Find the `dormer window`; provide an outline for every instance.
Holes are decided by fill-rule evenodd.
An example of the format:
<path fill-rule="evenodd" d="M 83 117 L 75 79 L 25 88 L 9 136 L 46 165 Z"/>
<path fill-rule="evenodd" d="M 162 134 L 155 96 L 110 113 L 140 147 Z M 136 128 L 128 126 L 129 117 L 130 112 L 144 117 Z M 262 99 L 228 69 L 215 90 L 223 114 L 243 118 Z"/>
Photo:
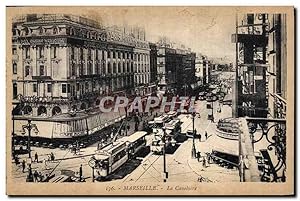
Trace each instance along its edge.
<path fill-rule="evenodd" d="M 41 26 L 39 29 L 39 34 L 43 34 L 43 28 Z"/>

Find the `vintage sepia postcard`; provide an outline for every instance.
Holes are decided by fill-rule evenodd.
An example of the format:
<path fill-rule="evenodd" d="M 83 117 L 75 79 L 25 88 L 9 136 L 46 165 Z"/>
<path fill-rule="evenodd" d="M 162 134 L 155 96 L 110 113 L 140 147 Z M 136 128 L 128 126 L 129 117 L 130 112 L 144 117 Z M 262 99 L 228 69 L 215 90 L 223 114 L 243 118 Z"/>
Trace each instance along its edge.
<path fill-rule="evenodd" d="M 156 196 L 160 195 L 171 196 L 270 195 L 294 195 L 294 88 L 295 80 L 294 47 L 294 7 L 124 7 L 46 7 L 7 7 L 6 54 L 6 126 L 7 161 L 6 182 L 8 195 L 88 195 L 108 196 L 127 195 Z"/>

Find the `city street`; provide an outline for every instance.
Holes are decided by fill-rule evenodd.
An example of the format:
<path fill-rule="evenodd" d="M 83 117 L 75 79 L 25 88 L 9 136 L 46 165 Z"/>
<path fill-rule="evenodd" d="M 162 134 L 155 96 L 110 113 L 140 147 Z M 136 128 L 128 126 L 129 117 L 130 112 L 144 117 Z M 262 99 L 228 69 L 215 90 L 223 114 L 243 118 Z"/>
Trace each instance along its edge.
<path fill-rule="evenodd" d="M 238 182 L 239 178 L 238 169 L 227 169 L 215 164 L 209 164 L 208 167 L 204 168 L 201 163 L 191 157 L 192 143 L 192 139 L 189 139 L 181 144 L 174 154 L 167 154 L 166 158 L 167 162 L 167 170 L 169 177 L 166 181 L 171 182 L 181 181 L 184 182 L 198 181 L 202 178 L 204 182 L 214 182 L 227 181 Z M 215 135 L 216 124 L 207 119 L 208 111 L 206 108 L 206 101 L 197 101 L 195 107 L 197 113 L 200 113 L 201 118 L 195 118 L 195 130 L 203 136 L 201 142 L 195 138 L 196 150 L 202 152 L 200 153 L 211 152 L 211 148 L 216 148 L 237 153 L 238 149 L 238 142 L 229 140 L 223 139 Z M 133 172 L 125 178 L 122 182 L 132 181 L 133 182 L 152 182 L 163 181 L 163 156 L 161 155 L 149 154 L 145 159 L 144 157 L 142 164 Z M 231 113 L 231 108 L 228 106 L 222 106 L 222 113 L 217 113 L 216 109 L 214 110 L 215 120 L 216 121 L 220 118 L 230 117 Z M 186 117 L 180 120 L 183 121 L 182 128 L 183 129 L 187 128 L 192 130 L 192 119 Z M 209 137 L 205 141 L 204 132 L 206 131 Z M 219 102 L 214 102 L 214 107 L 215 109 Z"/>
<path fill-rule="evenodd" d="M 181 182 L 196 181 L 215 182 L 222 181 L 239 181 L 238 172 L 236 169 L 229 170 L 216 164 L 208 164 L 207 167 L 203 167 L 202 163 L 191 157 L 192 143 L 191 137 L 179 146 L 175 153 L 166 155 L 167 165 L 167 171 L 169 174 L 167 181 L 171 182 L 180 180 Z M 94 155 L 97 148 L 97 143 L 86 148 L 82 148 L 78 154 L 71 153 L 69 149 L 63 150 L 32 147 L 32 155 L 38 152 L 39 158 L 39 163 L 32 162 L 32 172 L 36 170 L 44 175 L 49 174 L 61 175 L 61 173 L 78 176 L 79 168 L 82 164 L 83 172 L 83 176 L 87 182 L 91 182 L 92 178 L 92 170 L 88 163 L 92 155 Z M 219 106 L 218 100 L 214 102 L 214 112 L 215 122 L 206 119 L 210 109 L 206 108 L 207 101 L 196 101 L 195 109 L 198 114 L 195 118 L 195 128 L 202 136 L 201 142 L 195 138 L 195 146 L 198 153 L 199 150 L 202 154 L 211 152 L 215 148 L 232 152 L 237 152 L 238 147 L 237 142 L 223 139 L 215 135 L 216 122 L 221 118 L 230 117 L 232 108 L 226 105 L 222 107 L 222 112 L 218 113 L 216 108 Z M 135 160 L 129 161 L 116 171 L 110 180 L 115 180 L 119 182 L 123 182 L 132 181 L 136 182 L 149 181 L 163 181 L 163 156 L 150 153 L 144 158 L 139 157 Z M 13 171 L 15 180 L 24 181 L 27 175 L 27 169 L 24 174 L 20 165 L 14 167 Z M 181 115 L 182 126 L 182 130 L 187 129 L 192 129 L 193 125 L 191 115 Z M 44 160 L 48 160 L 48 156 L 52 151 L 56 157 L 54 161 L 46 161 L 46 166 Z M 153 135 L 147 135 L 147 145 L 150 145 L 154 137 Z M 132 135 L 134 126 L 130 125 L 131 129 L 128 133 Z M 209 136 L 207 140 L 204 135 L 205 130 Z M 141 123 L 139 129 L 142 129 Z M 26 158 L 28 155 L 22 155 Z M 148 118 L 153 118 L 153 116 Z"/>

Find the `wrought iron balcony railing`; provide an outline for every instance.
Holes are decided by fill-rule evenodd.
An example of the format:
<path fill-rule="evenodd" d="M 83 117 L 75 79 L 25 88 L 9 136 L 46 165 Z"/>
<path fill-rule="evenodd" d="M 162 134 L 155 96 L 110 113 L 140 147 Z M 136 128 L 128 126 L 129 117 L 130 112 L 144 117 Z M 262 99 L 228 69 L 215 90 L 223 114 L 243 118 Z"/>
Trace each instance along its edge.
<path fill-rule="evenodd" d="M 252 150 L 250 150 L 254 155 L 256 160 L 256 164 L 249 165 L 255 167 L 252 171 L 258 169 L 259 171 L 260 181 L 267 182 L 286 182 L 286 120 L 284 119 L 253 118 L 248 117 L 240 119 L 241 134 L 245 138 L 249 138 L 252 145 Z M 240 169 L 241 177 L 245 177 L 244 175 L 248 167 L 244 163 L 240 163 Z M 241 144 L 244 142 L 240 141 L 240 150 L 248 146 Z M 245 158 L 244 153 L 240 151 L 240 158 Z M 252 182 L 251 177 L 248 177 L 250 181 Z M 242 181 L 248 181 L 247 179 Z M 246 153 L 249 154 L 249 151 Z M 249 161 L 251 163 L 250 159 Z"/>

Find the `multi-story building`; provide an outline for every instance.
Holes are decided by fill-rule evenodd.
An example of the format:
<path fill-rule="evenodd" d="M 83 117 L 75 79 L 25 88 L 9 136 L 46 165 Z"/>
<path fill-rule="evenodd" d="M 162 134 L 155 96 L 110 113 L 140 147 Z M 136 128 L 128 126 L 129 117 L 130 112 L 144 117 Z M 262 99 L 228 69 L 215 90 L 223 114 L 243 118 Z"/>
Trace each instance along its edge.
<path fill-rule="evenodd" d="M 286 95 L 287 87 L 287 38 L 286 27 L 287 27 L 285 14 L 274 14 L 268 16 L 269 21 L 269 25 L 268 48 L 268 64 L 267 77 L 268 83 L 267 92 L 269 115 L 273 118 L 286 118 L 286 105 L 287 93 Z"/>
<path fill-rule="evenodd" d="M 266 72 L 267 54 L 266 49 L 268 41 L 266 26 L 268 22 L 267 14 L 248 14 L 243 16 L 238 26 L 238 31 L 233 38 L 237 45 L 237 61 L 236 59 L 237 67 L 237 84 L 235 87 L 235 97 L 233 101 L 233 115 L 237 117 L 243 116 L 262 117 L 267 117 L 268 110 L 267 107 L 267 95 L 266 91 L 267 87 Z"/>
<path fill-rule="evenodd" d="M 239 19 L 233 39 L 236 44 L 236 74 L 235 97 L 233 100 L 233 117 L 239 117 L 241 134 L 239 142 L 239 148 L 240 158 L 248 158 L 249 155 L 256 155 L 248 167 L 256 167 L 248 172 L 253 175 L 245 179 L 244 175 L 242 180 L 252 180 L 274 182 L 285 182 L 287 173 L 286 152 L 287 127 L 286 122 L 287 72 L 287 42 L 287 15 L 283 13 L 271 14 L 261 13 L 255 14 L 251 13 L 243 16 L 238 16 Z M 248 150 L 246 156 L 243 152 L 245 140 L 249 142 L 248 146 L 254 148 Z M 240 167 L 241 173 L 246 171 L 247 167 L 241 165 Z"/>
<path fill-rule="evenodd" d="M 155 43 L 151 43 L 149 44 L 150 46 L 150 83 L 156 83 L 158 81 L 157 76 L 157 47 Z"/>
<path fill-rule="evenodd" d="M 203 66 L 203 83 L 204 85 L 208 85 L 210 82 L 211 75 L 211 71 L 212 69 L 210 60 L 207 60 L 209 59 L 205 56 L 202 56 Z"/>
<path fill-rule="evenodd" d="M 81 111 L 92 110 L 98 107 L 102 96 L 118 94 L 136 94 L 136 86 L 141 86 L 150 82 L 150 51 L 149 44 L 145 39 L 145 31 L 138 29 L 123 29 L 114 27 L 106 28 L 93 20 L 77 16 L 61 14 L 57 15 L 41 14 L 21 16 L 14 21 L 12 28 L 13 36 L 12 40 L 13 44 L 12 49 L 13 59 L 12 64 L 13 102 L 17 107 L 14 113 L 22 119 L 31 118 L 55 119 L 60 122 L 60 115 L 72 110 Z M 66 130 L 61 134 L 75 135 L 76 131 L 83 132 L 87 128 L 92 129 L 100 122 L 93 122 L 80 127 L 72 126 L 77 124 L 75 120 L 69 119 L 65 119 Z M 139 93 L 148 94 L 149 88 L 143 87 L 138 89 Z M 77 114 L 78 121 L 82 119 Z"/>
<path fill-rule="evenodd" d="M 195 64 L 196 54 L 186 49 L 173 48 L 169 45 L 165 44 L 158 44 L 157 65 L 157 72 L 159 81 L 158 86 L 160 91 L 172 91 L 177 94 L 184 93 L 191 84 L 195 83 Z"/>
<path fill-rule="evenodd" d="M 195 65 L 195 75 L 197 80 L 203 82 L 203 62 L 202 55 L 198 53 L 196 56 Z"/>

